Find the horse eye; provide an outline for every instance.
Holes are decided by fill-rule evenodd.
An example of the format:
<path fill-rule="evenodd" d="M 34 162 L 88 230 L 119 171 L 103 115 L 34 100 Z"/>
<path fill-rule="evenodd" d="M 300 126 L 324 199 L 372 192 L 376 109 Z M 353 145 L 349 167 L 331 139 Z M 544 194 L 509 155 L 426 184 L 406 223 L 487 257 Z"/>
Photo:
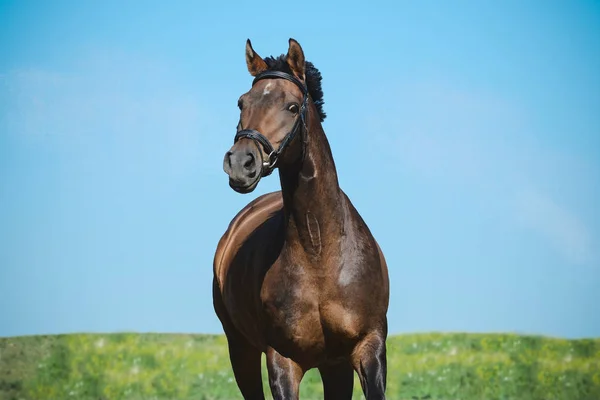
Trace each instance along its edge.
<path fill-rule="evenodd" d="M 299 110 L 299 106 L 296 104 L 291 104 L 288 108 L 289 111 L 295 114 L 297 114 Z"/>

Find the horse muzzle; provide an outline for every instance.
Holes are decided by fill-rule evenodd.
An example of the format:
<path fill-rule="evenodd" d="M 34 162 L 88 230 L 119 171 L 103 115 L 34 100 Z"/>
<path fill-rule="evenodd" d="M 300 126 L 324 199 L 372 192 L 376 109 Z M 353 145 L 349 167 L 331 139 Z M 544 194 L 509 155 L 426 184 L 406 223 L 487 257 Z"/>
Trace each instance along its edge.
<path fill-rule="evenodd" d="M 243 145 L 235 145 L 224 155 L 223 168 L 229 177 L 229 184 L 232 189 L 239 193 L 250 193 L 255 189 L 260 180 L 262 171 L 261 158 L 261 154 L 258 154 L 256 147 L 251 142 Z"/>

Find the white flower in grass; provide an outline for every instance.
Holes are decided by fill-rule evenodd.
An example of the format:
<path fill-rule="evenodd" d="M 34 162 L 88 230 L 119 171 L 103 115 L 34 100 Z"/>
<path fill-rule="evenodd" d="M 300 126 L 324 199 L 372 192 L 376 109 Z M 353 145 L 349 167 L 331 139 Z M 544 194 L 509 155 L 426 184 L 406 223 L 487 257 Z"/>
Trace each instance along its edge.
<path fill-rule="evenodd" d="M 95 346 L 98 348 L 103 348 L 105 344 L 105 342 L 104 338 L 102 338 L 97 341 L 96 340 Z"/>
<path fill-rule="evenodd" d="M 136 375 L 138 374 L 140 370 L 138 366 L 136 364 L 131 370 L 131 374 Z"/>
<path fill-rule="evenodd" d="M 204 376 L 203 373 L 199 373 L 198 376 L 198 378 L 202 380 Z"/>
<path fill-rule="evenodd" d="M 564 362 L 567 362 L 568 363 L 572 361 L 572 357 L 570 354 L 568 355 L 564 358 Z"/>
<path fill-rule="evenodd" d="M 449 352 L 448 354 L 452 356 L 455 356 L 457 353 L 457 348 L 455 347 L 453 347 Z"/>

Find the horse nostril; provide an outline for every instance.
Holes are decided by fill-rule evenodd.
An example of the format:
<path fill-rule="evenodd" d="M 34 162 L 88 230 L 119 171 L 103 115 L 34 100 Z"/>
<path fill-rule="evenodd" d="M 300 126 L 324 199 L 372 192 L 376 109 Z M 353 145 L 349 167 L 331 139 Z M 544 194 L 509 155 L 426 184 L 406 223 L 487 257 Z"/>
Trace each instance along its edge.
<path fill-rule="evenodd" d="M 243 165 L 245 169 L 250 169 L 254 167 L 255 163 L 255 159 L 253 154 L 251 153 L 247 153 L 248 158 L 246 162 Z"/>
<path fill-rule="evenodd" d="M 231 155 L 234 154 L 230 151 L 228 151 L 225 156 L 225 160 L 226 160 L 229 166 L 230 168 L 231 166 Z"/>

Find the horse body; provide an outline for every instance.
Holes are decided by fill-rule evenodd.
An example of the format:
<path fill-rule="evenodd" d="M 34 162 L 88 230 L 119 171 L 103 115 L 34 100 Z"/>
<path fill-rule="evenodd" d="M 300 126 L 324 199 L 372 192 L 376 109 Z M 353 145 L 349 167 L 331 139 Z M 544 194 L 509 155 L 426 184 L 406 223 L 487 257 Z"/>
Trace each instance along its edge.
<path fill-rule="evenodd" d="M 251 344 L 265 353 L 268 346 L 275 348 L 283 356 L 299 361 L 303 368 L 308 369 L 344 356 L 368 330 L 373 324 L 370 304 L 374 301 L 387 303 L 388 291 L 387 268 L 383 255 L 375 242 L 375 251 L 366 257 L 379 257 L 379 262 L 373 262 L 374 270 L 362 268 L 366 255 L 356 255 L 356 225 L 365 226 L 362 221 L 347 220 L 351 227 L 338 244 L 338 251 L 315 265 L 302 248 L 288 241 L 273 239 L 285 237 L 284 213 L 281 192 L 273 192 L 260 197 L 246 206 L 233 220 L 218 245 L 214 266 L 217 300 L 223 303 L 218 308 L 222 318 L 228 318 L 232 324 Z M 364 281 L 373 282 L 374 292 L 364 290 Z M 344 193 L 345 202 L 351 205 Z"/>
<path fill-rule="evenodd" d="M 272 167 L 270 154 L 263 154 L 256 142 L 280 143 L 280 151 L 298 128 L 301 117 L 305 131 L 301 141 L 298 136 L 289 140 L 290 146 L 279 155 L 278 166 L 282 190 L 259 197 L 238 213 L 219 242 L 214 261 L 213 299 L 215 309 L 227 337 L 232 365 L 238 386 L 245 398 L 264 398 L 260 374 L 260 353 L 266 353 L 270 385 L 274 398 L 297 398 L 300 380 L 308 369 L 318 367 L 323 380 L 326 398 L 351 398 L 353 383 L 353 371 L 357 372 L 367 399 L 384 398 L 386 373 L 385 346 L 389 292 L 388 272 L 383 254 L 364 221 L 339 186 L 333 158 L 319 119 L 318 107 L 304 95 L 305 108 L 299 108 L 293 130 L 283 138 L 273 133 L 268 139 L 258 132 L 279 131 L 278 127 L 292 121 L 288 115 L 274 114 L 272 104 L 299 98 L 293 85 L 280 79 L 266 79 L 255 84 L 246 97 L 254 103 L 243 110 L 240 124 L 256 125 L 256 130 L 239 130 L 244 133 L 224 159 L 232 188 L 244 193 L 253 190 L 264 171 L 265 165 Z M 299 45 L 291 41 L 286 61 L 299 78 L 304 78 L 304 57 Z M 265 67 L 248 42 L 246 54 L 250 73 L 259 67 L 264 71 Z M 277 97 L 264 98 L 276 89 L 281 90 Z M 266 157 L 270 160 L 260 167 L 255 161 Z M 273 77 L 292 80 L 280 74 Z"/>

